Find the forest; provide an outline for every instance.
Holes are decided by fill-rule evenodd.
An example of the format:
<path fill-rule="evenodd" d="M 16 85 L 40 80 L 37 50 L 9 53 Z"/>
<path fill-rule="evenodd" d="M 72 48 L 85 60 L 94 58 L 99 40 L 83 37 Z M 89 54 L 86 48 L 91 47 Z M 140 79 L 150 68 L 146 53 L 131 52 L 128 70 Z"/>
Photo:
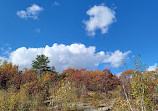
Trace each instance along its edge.
<path fill-rule="evenodd" d="M 97 70 L 93 70 L 79 69 L 69 68 L 65 70 L 61 73 L 55 71 L 55 66 L 49 67 L 49 58 L 44 55 L 38 55 L 34 61 L 32 61 L 32 68 L 28 69 L 27 68 L 20 70 L 19 67 L 8 62 L 2 62 L 0 66 L 0 111 L 158 111 L 158 68 L 154 71 L 149 71 L 145 68 L 145 64 L 141 62 L 141 56 L 139 56 L 138 60 L 134 60 L 133 68 L 131 69 L 128 68 L 125 62 L 121 62 L 126 69 L 119 77 L 111 73 L 110 69 L 105 69 L 101 71 Z"/>

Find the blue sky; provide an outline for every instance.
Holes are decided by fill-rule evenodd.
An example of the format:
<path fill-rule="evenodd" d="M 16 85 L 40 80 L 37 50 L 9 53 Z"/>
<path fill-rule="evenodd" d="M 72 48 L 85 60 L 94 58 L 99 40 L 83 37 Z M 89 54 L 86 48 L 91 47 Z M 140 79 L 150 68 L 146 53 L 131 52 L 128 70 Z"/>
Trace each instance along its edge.
<path fill-rule="evenodd" d="M 0 21 L 0 40 L 1 56 L 11 60 L 13 53 L 18 49 L 22 47 L 30 48 L 45 48 L 47 44 L 50 48 L 54 43 L 66 45 L 70 46 L 72 44 L 84 44 L 87 49 L 90 45 L 96 47 L 95 54 L 101 51 L 108 52 L 114 52 L 118 50 L 123 53 L 130 51 L 132 51 L 123 58 L 129 63 L 129 66 L 132 61 L 134 55 L 134 57 L 141 53 L 143 61 L 148 65 L 146 66 L 151 66 L 158 62 L 158 51 L 157 47 L 158 35 L 158 21 L 157 23 L 158 17 L 158 1 L 156 0 L 105 0 L 19 0 L 21 1 L 16 0 L 12 1 L 6 0 L 1 0 L 0 7 L 1 18 Z M 108 8 L 115 13 L 114 15 L 115 17 L 112 22 L 108 26 L 108 30 L 106 33 L 102 33 L 100 28 L 96 28 L 94 36 L 88 34 L 88 30 L 86 30 L 86 25 L 84 21 L 90 20 L 90 16 L 86 12 L 96 6 L 102 6 Z M 23 18 L 17 15 L 17 11 L 26 11 L 28 7 L 34 6 L 32 5 L 34 4 L 42 8 L 38 13 L 36 18 L 27 17 Z M 111 60 L 108 64 L 96 61 L 99 63 L 95 69 L 97 68 L 101 70 L 111 63 Z M 108 66 L 113 72 L 119 72 L 120 70 L 115 67 Z M 67 67 L 73 66 L 77 66 L 74 63 Z M 84 67 L 90 64 L 83 64 Z M 30 56 L 28 52 L 26 57 Z M 88 68 L 93 70 L 93 67 Z M 69 55 L 68 58 L 72 58 Z M 17 61 L 20 60 L 18 57 Z"/>

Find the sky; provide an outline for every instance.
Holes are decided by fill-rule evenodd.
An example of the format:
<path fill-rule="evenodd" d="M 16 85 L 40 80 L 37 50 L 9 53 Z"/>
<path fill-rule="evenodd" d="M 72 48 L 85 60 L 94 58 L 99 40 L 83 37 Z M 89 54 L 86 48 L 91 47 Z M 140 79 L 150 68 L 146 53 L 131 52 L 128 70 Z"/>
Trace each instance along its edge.
<path fill-rule="evenodd" d="M 65 69 L 70 67 L 75 68 L 85 68 L 89 70 L 94 70 L 98 69 L 101 70 L 108 68 L 114 73 L 119 74 L 123 71 L 120 69 L 123 59 L 128 64 L 129 68 L 132 67 L 132 63 L 133 59 L 137 59 L 140 53 L 143 61 L 151 71 L 156 69 L 158 61 L 158 48 L 157 44 L 158 40 L 158 6 L 158 0 L 86 0 L 19 0 L 12 1 L 8 0 L 1 0 L 0 3 L 0 51 L 0 57 L 2 60 L 6 60 L 22 68 L 26 67 L 31 69 L 31 63 L 37 55 L 44 54 L 49 57 L 50 61 L 51 61 L 50 66 L 55 66 L 57 71 L 61 72 Z"/>

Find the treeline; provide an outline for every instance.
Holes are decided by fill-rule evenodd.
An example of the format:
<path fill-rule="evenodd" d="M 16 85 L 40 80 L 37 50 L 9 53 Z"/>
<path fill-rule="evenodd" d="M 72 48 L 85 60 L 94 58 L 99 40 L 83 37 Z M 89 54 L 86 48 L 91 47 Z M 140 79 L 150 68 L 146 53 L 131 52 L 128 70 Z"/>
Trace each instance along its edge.
<path fill-rule="evenodd" d="M 86 69 L 75 69 L 69 68 L 61 73 L 56 72 L 54 67 L 49 67 L 48 65 L 50 61 L 46 56 L 42 55 L 38 55 L 36 59 L 32 63 L 32 69 L 27 69 L 19 70 L 18 66 L 11 64 L 13 63 L 4 62 L 0 67 L 0 110 L 3 111 L 9 110 L 12 111 L 16 111 L 20 110 L 25 111 L 33 111 L 42 110 L 49 111 L 64 110 L 68 111 L 73 110 L 77 110 L 76 105 L 79 102 L 85 102 L 93 106 L 97 106 L 102 103 L 106 103 L 112 100 L 116 100 L 111 110 L 118 111 L 147 111 L 158 110 L 158 70 L 150 72 L 145 70 L 143 66 L 139 60 L 135 61 L 135 67 L 132 69 L 128 69 L 124 72 L 123 72 L 119 78 L 110 72 L 110 70 L 106 69 L 102 71 L 97 70 L 95 71 L 86 71 Z"/>

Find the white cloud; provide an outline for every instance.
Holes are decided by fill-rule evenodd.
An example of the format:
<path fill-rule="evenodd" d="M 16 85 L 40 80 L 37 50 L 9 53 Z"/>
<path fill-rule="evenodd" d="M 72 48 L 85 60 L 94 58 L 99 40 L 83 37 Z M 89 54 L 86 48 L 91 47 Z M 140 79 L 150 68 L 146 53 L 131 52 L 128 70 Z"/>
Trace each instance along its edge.
<path fill-rule="evenodd" d="M 97 6 L 96 5 L 87 11 L 87 15 L 91 16 L 90 17 L 90 19 L 86 21 L 84 21 L 84 22 L 86 26 L 86 30 L 88 31 L 89 35 L 94 36 L 95 36 L 97 28 L 98 29 L 100 29 L 102 34 L 104 34 L 108 32 L 109 27 L 115 20 L 115 12 L 111 9 L 106 6 L 103 5 Z"/>
<path fill-rule="evenodd" d="M 8 61 L 8 58 L 4 57 L 0 57 L 0 66 L 4 61 Z"/>
<path fill-rule="evenodd" d="M 55 2 L 51 5 L 56 6 L 60 6 L 60 3 L 56 2 Z"/>
<path fill-rule="evenodd" d="M 117 78 L 118 77 L 122 75 L 121 74 L 124 72 L 118 72 L 120 73 L 116 73 Z"/>
<path fill-rule="evenodd" d="M 42 32 L 41 31 L 41 29 L 40 28 L 36 28 L 34 31 L 38 33 Z"/>
<path fill-rule="evenodd" d="M 28 18 L 37 19 L 40 12 L 43 11 L 43 8 L 37 5 L 38 4 L 34 4 L 30 7 L 29 7 L 25 10 L 17 11 L 17 15 L 22 18 L 27 19 Z"/>
<path fill-rule="evenodd" d="M 121 64 L 123 59 L 130 53 L 132 52 L 130 51 L 128 51 L 124 53 L 118 50 L 114 52 L 109 52 L 111 53 L 107 52 L 106 57 L 107 55 L 107 59 L 104 60 L 105 63 L 111 63 L 111 66 L 114 67 L 118 68 Z"/>
<path fill-rule="evenodd" d="M 104 51 L 96 52 L 96 47 L 93 46 L 87 47 L 83 44 L 72 44 L 70 45 L 58 44 L 54 43 L 52 47 L 47 46 L 42 48 L 30 48 L 22 47 L 10 53 L 9 61 L 16 65 L 19 65 L 21 69 L 22 68 L 27 67 L 27 68 L 31 68 L 31 64 L 37 55 L 43 54 L 50 58 L 50 66 L 55 66 L 56 70 L 60 72 L 65 69 L 70 68 L 68 67 L 75 68 L 79 68 L 77 69 L 85 68 L 89 70 L 92 70 L 96 68 L 101 63 L 109 63 L 114 67 L 118 67 L 121 63 L 122 60 L 128 55 L 130 51 L 124 52 L 124 53 L 118 50 L 114 52 L 107 52 L 105 53 Z"/>
<path fill-rule="evenodd" d="M 0 48 L 0 50 L 3 56 L 4 55 L 6 56 L 9 55 L 12 49 L 10 46 L 6 46 L 8 47 L 4 47 Z"/>
<path fill-rule="evenodd" d="M 158 66 L 158 64 L 156 63 L 152 66 L 148 66 L 150 67 L 146 70 L 151 71 L 155 71 Z"/>

